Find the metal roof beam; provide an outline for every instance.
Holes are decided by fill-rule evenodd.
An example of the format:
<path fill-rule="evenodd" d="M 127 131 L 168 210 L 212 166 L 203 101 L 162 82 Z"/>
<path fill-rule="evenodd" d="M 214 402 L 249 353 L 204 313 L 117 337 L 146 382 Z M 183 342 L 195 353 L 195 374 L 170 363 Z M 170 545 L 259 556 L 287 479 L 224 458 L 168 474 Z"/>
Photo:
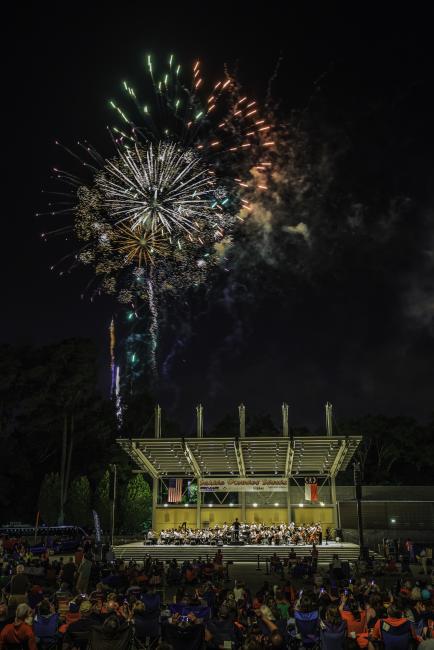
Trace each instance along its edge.
<path fill-rule="evenodd" d="M 285 464 L 285 477 L 290 477 L 292 472 L 292 469 L 295 453 L 293 442 L 292 440 L 288 439 L 288 443 L 286 459 Z"/>
<path fill-rule="evenodd" d="M 340 470 L 343 463 L 345 459 L 348 449 L 348 442 L 345 438 L 341 443 L 336 455 L 336 456 L 330 469 L 330 476 L 334 478 Z"/>
<path fill-rule="evenodd" d="M 245 477 L 246 473 L 243 452 L 241 442 L 240 440 L 234 440 L 234 448 L 238 469 L 239 473 L 241 477 Z"/>
<path fill-rule="evenodd" d="M 153 478 L 158 478 L 159 474 L 157 470 L 154 466 L 144 454 L 137 446 L 136 442 L 132 441 L 131 445 L 131 449 L 133 457 L 135 458 L 139 465 L 142 465 Z"/>
<path fill-rule="evenodd" d="M 187 442 L 183 438 L 182 443 L 184 454 L 190 466 L 193 471 L 194 475 L 197 479 L 201 479 L 201 470 L 196 460 L 192 451 Z"/>

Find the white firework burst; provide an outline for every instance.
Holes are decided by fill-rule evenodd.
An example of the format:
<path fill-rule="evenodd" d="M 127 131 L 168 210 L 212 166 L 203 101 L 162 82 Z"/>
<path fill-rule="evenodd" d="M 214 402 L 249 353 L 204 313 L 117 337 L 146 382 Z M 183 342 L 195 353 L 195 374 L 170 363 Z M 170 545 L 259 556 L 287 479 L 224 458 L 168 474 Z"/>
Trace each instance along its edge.
<path fill-rule="evenodd" d="M 139 227 L 172 235 L 192 234 L 199 229 L 197 222 L 213 218 L 214 211 L 211 207 L 214 196 L 214 188 L 215 182 L 200 157 L 194 151 L 186 158 L 186 151 L 174 142 L 160 142 L 156 145 L 149 143 L 143 146 L 136 145 L 129 149 L 118 149 L 117 159 L 107 161 L 103 171 L 97 176 L 97 183 L 101 192 L 104 206 L 116 224 L 127 222 L 134 230 Z"/>

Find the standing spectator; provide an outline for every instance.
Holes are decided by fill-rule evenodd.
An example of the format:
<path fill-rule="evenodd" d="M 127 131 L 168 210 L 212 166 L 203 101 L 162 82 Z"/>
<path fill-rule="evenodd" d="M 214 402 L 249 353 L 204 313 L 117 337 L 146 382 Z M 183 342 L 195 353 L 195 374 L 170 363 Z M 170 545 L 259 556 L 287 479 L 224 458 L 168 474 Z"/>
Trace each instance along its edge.
<path fill-rule="evenodd" d="M 62 582 L 67 584 L 68 589 L 72 592 L 74 584 L 74 579 L 76 571 L 76 567 L 74 563 L 72 556 L 69 561 L 65 564 L 61 570 L 61 578 Z"/>
<path fill-rule="evenodd" d="M 317 569 L 319 553 L 317 547 L 315 543 L 313 543 L 311 551 L 312 565 L 312 569 L 313 573 L 315 573 Z"/>
<path fill-rule="evenodd" d="M 91 573 L 92 565 L 91 556 L 88 554 L 82 557 L 83 558 L 79 566 L 77 579 L 76 588 L 79 593 L 85 594 L 87 593 L 90 574 Z"/>
<path fill-rule="evenodd" d="M 9 585 L 8 590 L 10 594 L 9 606 L 15 606 L 23 603 L 27 603 L 27 594 L 31 588 L 31 584 L 25 572 L 25 567 L 20 563 L 16 568 L 16 574 L 12 578 Z"/>

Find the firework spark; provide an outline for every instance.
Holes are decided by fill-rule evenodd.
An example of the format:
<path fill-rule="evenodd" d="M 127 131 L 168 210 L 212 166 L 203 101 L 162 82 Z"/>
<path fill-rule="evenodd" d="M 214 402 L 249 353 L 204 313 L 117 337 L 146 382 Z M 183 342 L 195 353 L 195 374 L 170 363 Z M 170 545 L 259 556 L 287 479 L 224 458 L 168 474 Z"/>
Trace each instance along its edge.
<path fill-rule="evenodd" d="M 137 269 L 155 263 L 156 257 L 163 256 L 169 252 L 169 248 L 167 238 L 160 233 L 149 230 L 141 225 L 136 228 L 129 225 L 122 224 L 114 230 L 113 239 L 113 248 L 125 255 L 125 262 L 128 264 L 132 263 L 137 265 Z"/>
<path fill-rule="evenodd" d="M 197 154 L 172 142 L 160 142 L 156 147 L 151 143 L 145 148 L 137 146 L 124 152 L 119 151 L 119 161 L 108 161 L 102 174 L 97 176 L 96 184 L 101 190 L 103 205 L 115 223 L 128 222 L 133 229 L 140 227 L 149 229 L 152 233 L 163 230 L 169 235 L 176 233 L 192 233 L 199 230 L 195 222 L 199 219 L 210 218 L 214 212 L 210 207 L 213 198 L 212 189 L 215 183 Z"/>
<path fill-rule="evenodd" d="M 190 82 L 182 81 L 181 66 L 171 54 L 161 73 L 148 54 L 145 62 L 153 90 L 145 102 L 128 82 L 122 84 L 131 106 L 125 108 L 113 99 L 109 103 L 123 123 L 110 128 L 114 147 L 110 156 L 102 157 L 89 143 L 79 143 L 87 158 L 83 160 L 67 147 L 68 153 L 81 162 L 89 176 L 87 183 L 77 174 L 55 169 L 54 176 L 76 190 L 65 195 L 65 206 L 49 214 L 75 213 L 73 230 L 83 246 L 74 256 L 74 263 L 94 265 L 98 289 L 117 296 L 120 302 L 134 304 L 146 301 L 148 308 L 152 371 L 156 373 L 156 355 L 158 340 L 158 307 L 164 294 L 200 284 L 213 264 L 220 264 L 223 248 L 232 241 L 234 232 L 244 221 L 258 192 L 267 192 L 272 172 L 272 152 L 275 142 L 270 136 L 271 121 L 262 116 L 256 100 L 241 95 L 238 82 L 226 72 L 224 78 L 208 84 L 199 60 L 193 64 Z M 57 234 L 67 234 L 68 227 L 56 228 Z"/>

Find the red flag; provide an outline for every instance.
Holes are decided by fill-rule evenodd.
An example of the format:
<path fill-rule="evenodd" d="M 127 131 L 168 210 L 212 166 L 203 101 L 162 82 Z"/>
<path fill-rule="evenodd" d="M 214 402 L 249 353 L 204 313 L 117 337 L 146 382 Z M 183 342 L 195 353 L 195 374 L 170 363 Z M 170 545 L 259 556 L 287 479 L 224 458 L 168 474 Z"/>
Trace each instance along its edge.
<path fill-rule="evenodd" d="M 317 482 L 315 477 L 311 478 L 305 478 L 305 500 L 313 502 L 318 502 L 318 487 Z"/>

